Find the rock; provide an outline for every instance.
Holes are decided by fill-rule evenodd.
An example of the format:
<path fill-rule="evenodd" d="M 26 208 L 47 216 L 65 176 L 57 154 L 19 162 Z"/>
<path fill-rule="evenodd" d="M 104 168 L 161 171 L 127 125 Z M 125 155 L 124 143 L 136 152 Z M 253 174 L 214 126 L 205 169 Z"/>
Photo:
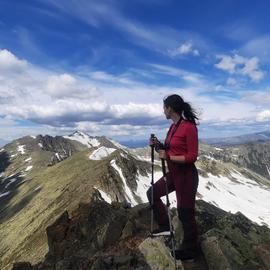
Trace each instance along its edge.
<path fill-rule="evenodd" d="M 231 269 L 230 265 L 220 246 L 219 240 L 217 237 L 211 236 L 213 237 L 208 237 L 204 240 L 202 241 L 201 246 L 202 250 L 207 261 L 208 266 L 210 270 L 214 270 Z"/>
<path fill-rule="evenodd" d="M 70 223 L 69 215 L 68 214 L 66 210 L 51 226 L 47 227 L 47 232 L 49 251 L 48 256 L 52 257 L 50 258 L 57 257 L 62 257 L 65 251 L 64 239 L 65 239 Z"/>
<path fill-rule="evenodd" d="M 92 197 L 91 203 L 81 203 L 77 209 L 72 213 L 70 218 L 67 212 L 63 213 L 52 225 L 47 228 L 49 251 L 43 262 L 33 266 L 23 263 L 13 265 L 18 270 L 47 270 L 51 269 L 58 270 L 90 270 L 123 270 L 128 269 L 145 270 L 174 269 L 174 261 L 170 254 L 167 239 L 162 237 L 156 238 L 148 238 L 150 227 L 150 209 L 149 204 L 141 204 L 129 209 L 121 203 L 108 204 L 97 194 Z M 202 254 L 196 263 L 183 266 L 189 270 L 221 270 L 225 269 L 242 270 L 262 270 L 269 269 L 270 245 L 270 230 L 265 226 L 260 226 L 252 222 L 240 213 L 234 214 L 228 213 L 214 206 L 202 201 L 197 201 L 197 218 L 199 226 Z M 175 237 L 176 248 L 179 248 L 183 233 L 176 210 L 172 208 L 172 222 L 176 230 Z M 177 269 L 184 269 L 179 261 Z"/>
<path fill-rule="evenodd" d="M 16 262 L 18 263 L 14 263 L 12 270 L 31 270 L 33 269 L 31 264 L 28 262 Z"/>
<path fill-rule="evenodd" d="M 255 247 L 254 248 L 256 253 L 263 264 L 265 268 L 265 269 L 269 270 L 270 268 L 270 245 L 259 245 Z"/>
<path fill-rule="evenodd" d="M 129 220 L 128 221 L 125 226 L 122 232 L 122 234 L 121 238 L 124 239 L 133 235 L 134 230 L 135 232 L 135 227 L 134 223 Z"/>
<path fill-rule="evenodd" d="M 171 257 L 168 249 L 164 243 L 164 241 L 162 237 L 158 237 L 160 238 L 148 238 L 140 244 L 139 249 L 144 256 L 147 263 L 150 267 L 151 269 L 160 270 L 168 270 L 175 269 L 175 266 L 173 258 Z M 182 270 L 180 269 L 184 269 L 180 261 L 178 261 L 177 264 L 177 269 Z"/>
<path fill-rule="evenodd" d="M 108 270 L 110 269 L 108 265 L 101 259 L 97 259 L 93 264 L 90 269 L 91 270 L 105 270 L 109 269 Z"/>
<path fill-rule="evenodd" d="M 210 270 L 237 269 L 254 269 L 254 270 L 259 268 L 259 263 L 254 260 L 246 255 L 248 253 L 242 253 L 240 248 L 234 244 L 234 242 L 223 232 L 216 229 L 212 229 L 207 232 L 202 238 L 201 247 L 207 262 L 208 266 Z"/>

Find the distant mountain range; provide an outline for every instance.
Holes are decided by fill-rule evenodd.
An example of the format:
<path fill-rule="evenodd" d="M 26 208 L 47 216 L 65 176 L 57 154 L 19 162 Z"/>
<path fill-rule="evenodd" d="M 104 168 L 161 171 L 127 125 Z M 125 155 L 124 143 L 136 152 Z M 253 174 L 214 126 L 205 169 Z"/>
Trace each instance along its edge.
<path fill-rule="evenodd" d="M 28 261 L 35 263 L 42 259 L 48 250 L 45 229 L 56 220 L 64 211 L 73 212 L 81 202 L 89 202 L 91 194 L 98 193 L 100 197 L 109 203 L 116 202 L 134 206 L 147 201 L 146 192 L 150 186 L 151 174 L 150 151 L 149 147 L 131 149 L 103 136 L 99 137 L 92 136 L 76 130 L 72 135 L 52 137 L 48 135 L 28 136 L 12 141 L 0 149 L 0 247 L 0 269 L 9 269 L 13 261 Z M 259 141 L 230 147 L 218 147 L 200 143 L 200 154 L 197 164 L 200 176 L 200 182 L 197 197 L 222 209 L 234 213 L 239 211 L 258 224 L 270 226 L 270 169 L 269 165 L 270 157 L 270 141 L 263 142 Z M 160 164 L 156 155 L 154 177 L 156 182 L 162 175 Z M 176 206 L 175 194 L 170 194 L 172 206 Z"/>
<path fill-rule="evenodd" d="M 237 136 L 222 138 L 218 138 L 202 139 L 202 143 L 203 142 L 213 145 L 220 146 L 228 146 L 241 144 L 253 142 L 265 142 L 270 140 L 270 131 L 266 131 L 264 132 L 260 132 L 256 133 L 248 134 Z"/>
<path fill-rule="evenodd" d="M 260 132 L 256 133 L 246 134 L 238 136 L 219 138 L 212 138 L 206 139 L 202 138 L 200 141 L 211 145 L 222 146 L 229 146 L 247 143 L 254 142 L 265 142 L 270 140 L 270 131 L 263 131 L 265 132 Z M 131 140 L 121 141 L 121 145 L 122 144 L 130 148 L 134 148 L 143 147 L 147 145 L 148 143 L 147 139 L 142 139 L 144 140 Z"/>

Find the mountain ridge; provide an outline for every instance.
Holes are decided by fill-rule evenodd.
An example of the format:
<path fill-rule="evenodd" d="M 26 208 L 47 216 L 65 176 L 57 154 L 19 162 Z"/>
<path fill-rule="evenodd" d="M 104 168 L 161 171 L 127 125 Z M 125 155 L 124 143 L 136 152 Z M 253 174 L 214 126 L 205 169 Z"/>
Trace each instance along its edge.
<path fill-rule="evenodd" d="M 72 140 L 59 136 L 28 136 L 14 141 L 0 150 L 0 218 L 3 222 L 0 226 L 0 233 L 4 236 L 0 240 L 0 254 L 5 265 L 10 265 L 13 259 L 20 260 L 26 260 L 36 263 L 47 253 L 45 230 L 47 226 L 59 217 L 64 210 L 73 211 L 80 202 L 88 203 L 92 193 L 98 191 L 101 197 L 109 203 L 117 202 L 133 206 L 147 201 L 146 191 L 150 186 L 151 171 L 150 152 L 149 147 L 138 149 L 129 149 L 111 141 L 104 136 L 100 137 L 99 145 L 88 143 L 83 144 L 77 140 Z M 201 144 L 200 155 L 197 165 L 201 179 L 198 192 L 198 197 L 225 210 L 235 212 L 240 210 L 260 224 L 270 225 L 269 215 L 267 211 L 267 195 L 270 189 L 269 180 L 260 174 L 224 158 L 229 155 L 224 149 Z M 160 163 L 155 156 L 155 182 L 161 177 Z M 172 206 L 176 205 L 175 196 L 170 194 Z M 18 227 L 25 228 L 20 235 L 15 234 Z M 39 242 L 39 248 L 34 248 L 32 242 Z M 256 213 L 252 210 L 254 206 L 258 207 Z M 260 199 L 265 200 L 265 204 L 261 204 Z M 56 153 L 64 158 L 57 158 Z M 57 159 L 52 163 L 52 157 Z M 85 138 L 86 134 L 80 134 Z"/>

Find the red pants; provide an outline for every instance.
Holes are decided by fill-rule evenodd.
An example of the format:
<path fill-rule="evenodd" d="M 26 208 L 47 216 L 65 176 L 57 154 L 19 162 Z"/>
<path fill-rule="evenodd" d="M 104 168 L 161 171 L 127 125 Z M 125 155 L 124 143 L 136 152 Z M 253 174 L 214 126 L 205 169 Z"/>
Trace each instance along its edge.
<path fill-rule="evenodd" d="M 188 164 L 180 165 L 175 163 L 173 164 L 169 164 L 169 171 L 166 175 L 166 179 L 168 188 L 168 192 L 176 191 L 177 205 L 178 214 L 183 226 L 184 234 L 184 238 L 183 245 L 188 248 L 197 245 L 197 227 L 195 217 L 195 201 L 198 184 L 198 173 L 196 168 L 194 164 Z M 155 218 L 160 226 L 168 226 L 169 224 L 168 214 L 165 206 L 160 198 L 166 195 L 166 183 L 163 177 L 154 184 L 153 191 L 153 206 Z M 151 203 L 151 188 L 148 189 L 147 194 L 149 202 Z"/>

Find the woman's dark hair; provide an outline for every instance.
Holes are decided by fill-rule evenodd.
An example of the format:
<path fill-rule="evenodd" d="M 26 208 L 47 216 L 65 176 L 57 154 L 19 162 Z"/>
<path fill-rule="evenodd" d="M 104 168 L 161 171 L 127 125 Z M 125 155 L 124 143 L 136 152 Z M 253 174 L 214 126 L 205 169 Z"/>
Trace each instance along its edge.
<path fill-rule="evenodd" d="M 196 112 L 194 110 L 189 103 L 185 102 L 182 97 L 176 94 L 172 94 L 174 95 L 170 95 L 164 98 L 163 102 L 165 107 L 170 107 L 183 118 L 197 125 L 196 120 L 200 120 L 199 119 Z"/>

